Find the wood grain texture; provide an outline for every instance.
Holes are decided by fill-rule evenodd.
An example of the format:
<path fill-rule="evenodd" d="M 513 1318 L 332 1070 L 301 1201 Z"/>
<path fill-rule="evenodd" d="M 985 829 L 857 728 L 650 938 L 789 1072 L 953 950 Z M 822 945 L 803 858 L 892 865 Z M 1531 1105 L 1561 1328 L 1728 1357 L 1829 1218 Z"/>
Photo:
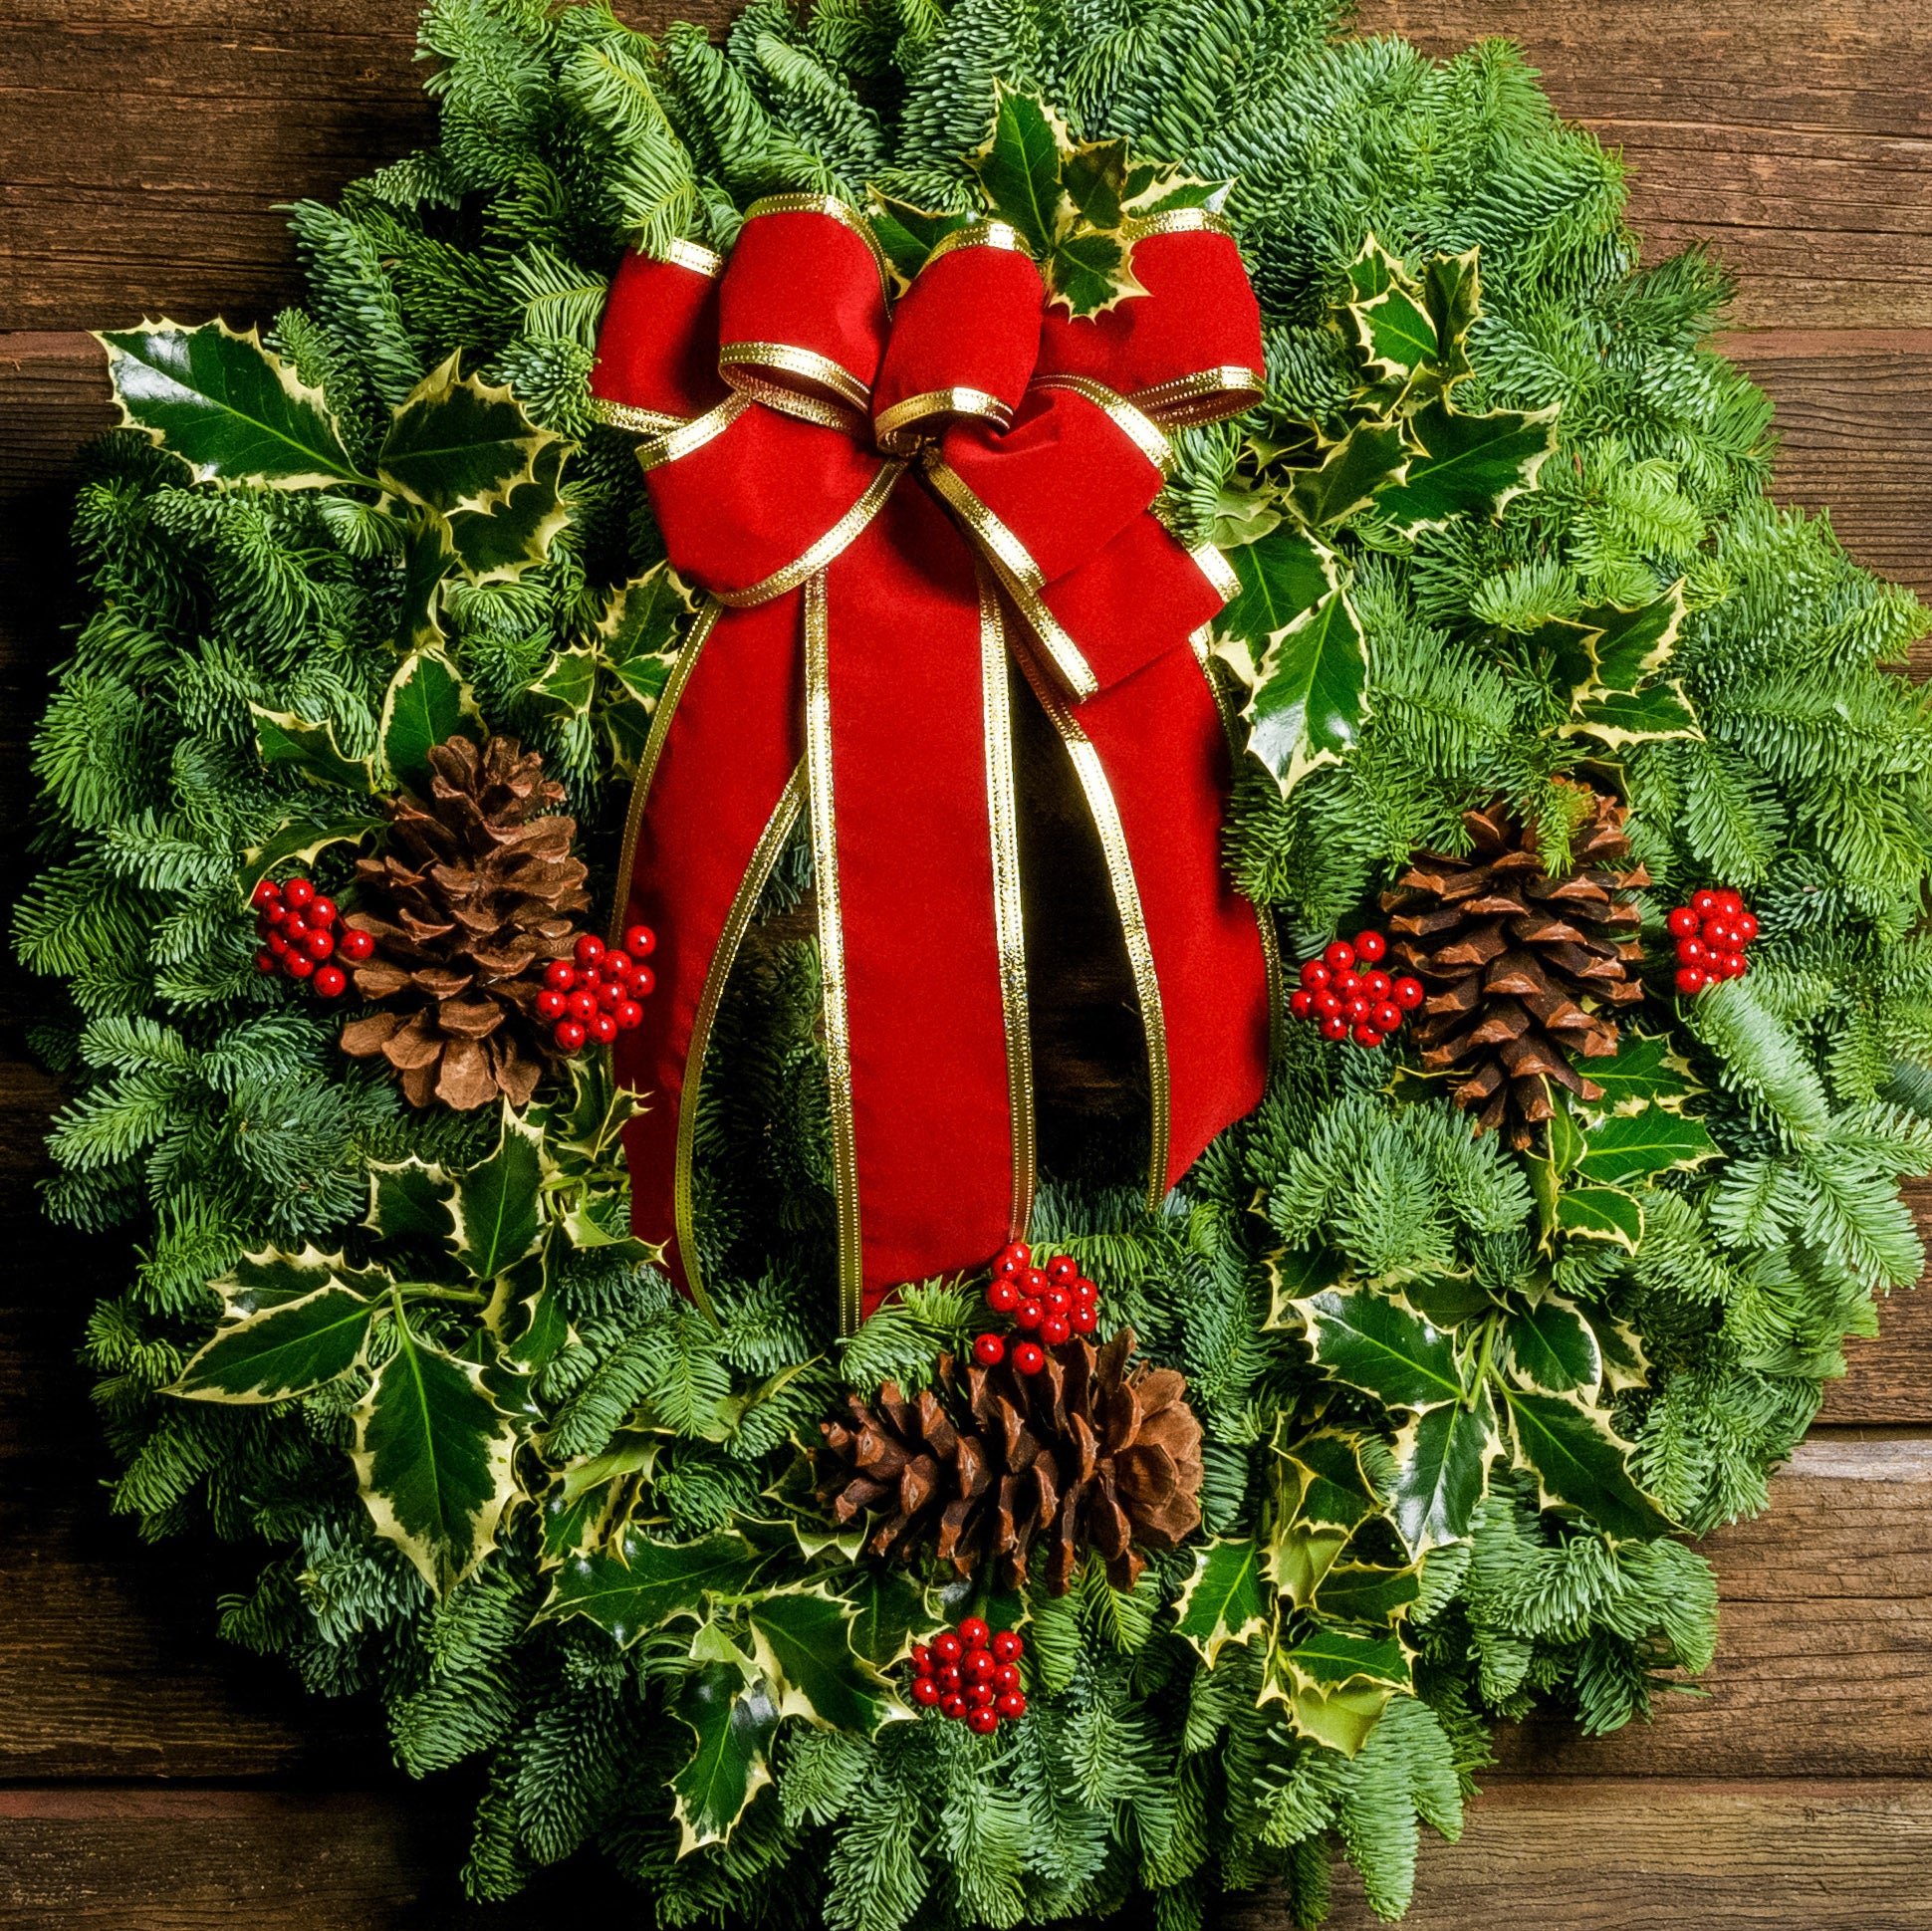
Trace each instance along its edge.
<path fill-rule="evenodd" d="M 1430 53 L 1451 54 L 1484 36 L 1505 36 L 1521 46 L 1559 110 L 1622 150 L 1631 178 L 1630 216 L 1652 258 L 1706 240 L 1739 280 L 1736 321 L 1746 327 L 1886 328 L 1932 323 L 1932 13 L 1918 0 L 1767 4 L 1761 0 L 1361 0 L 1358 23 L 1367 32 L 1402 32 Z"/>

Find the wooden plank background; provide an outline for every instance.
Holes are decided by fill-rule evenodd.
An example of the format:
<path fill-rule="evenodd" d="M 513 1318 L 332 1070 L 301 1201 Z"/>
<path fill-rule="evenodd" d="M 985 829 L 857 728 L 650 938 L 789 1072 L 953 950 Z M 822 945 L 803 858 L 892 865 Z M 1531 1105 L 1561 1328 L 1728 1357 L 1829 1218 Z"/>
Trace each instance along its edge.
<path fill-rule="evenodd" d="M 639 1915 L 594 1867 L 567 1869 L 511 1908 L 466 1908 L 453 1888 L 474 1788 L 458 1775 L 418 1789 L 392 1776 L 370 1711 L 305 1702 L 282 1671 L 217 1642 L 210 1598 L 248 1573 L 247 1552 L 145 1547 L 105 1511 L 103 1455 L 73 1352 L 90 1299 L 123 1265 L 115 1245 L 48 1233 L 32 1199 L 53 1084 L 14 1055 L 0 1062 L 0 1931 L 178 1931 L 237 1921 L 268 1931 L 539 1925 L 601 1902 Z M 1932 1923 L 1932 1307 L 1900 1296 L 1774 1492 L 1768 1516 L 1715 1537 L 1726 1634 L 1704 1698 L 1674 1698 L 1654 1722 L 1593 1743 L 1547 1723 L 1505 1734 L 1461 1848 L 1427 1845 L 1412 1925 L 1426 1931 L 1527 1919 L 1560 1931 L 1684 1924 L 1875 1931 Z M 429 129 L 404 0 L 0 0 L 0 823 L 22 823 L 28 738 L 73 609 L 63 587 L 62 536 L 74 449 L 111 416 L 90 329 L 156 315 L 262 320 L 297 289 L 279 202 L 329 192 Z M 1862 562 L 1932 593 L 1932 6 L 1906 0 L 1361 0 L 1361 23 L 1445 53 L 1492 33 L 1523 45 L 1560 107 L 1625 152 L 1635 221 L 1657 253 L 1705 239 L 1738 278 L 1732 344 L 1780 404 L 1780 500 L 1830 506 L 1838 535 Z M 1344 1874 L 1337 1931 L 1373 1921 Z M 1229 1925 L 1280 1931 L 1266 1902 L 1231 1909 Z M 673 9 L 619 7 L 646 28 Z"/>

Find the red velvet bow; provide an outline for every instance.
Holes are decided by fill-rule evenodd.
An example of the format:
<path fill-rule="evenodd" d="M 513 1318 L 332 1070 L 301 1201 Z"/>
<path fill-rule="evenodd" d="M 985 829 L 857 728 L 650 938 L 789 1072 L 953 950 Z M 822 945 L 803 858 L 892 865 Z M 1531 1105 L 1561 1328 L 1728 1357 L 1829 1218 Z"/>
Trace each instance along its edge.
<path fill-rule="evenodd" d="M 1138 992 L 1154 1103 L 1149 1192 L 1157 1200 L 1219 1129 L 1254 1106 L 1265 1081 L 1271 1009 L 1263 932 L 1218 861 L 1228 752 L 1218 705 L 1190 640 L 1227 599 L 1231 581 L 1217 554 L 1184 552 L 1150 513 L 1168 457 L 1160 424 L 1234 413 L 1259 392 L 1260 317 L 1234 243 L 1198 212 L 1156 218 L 1135 237 L 1133 272 L 1148 292 L 1087 321 L 1046 309 L 1042 279 L 1011 229 L 992 221 L 948 235 L 897 302 L 864 218 L 827 198 L 788 194 L 755 205 L 728 262 L 683 244 L 665 261 L 630 255 L 613 285 L 592 386 L 604 418 L 650 436 L 639 450 L 672 566 L 709 597 L 660 700 L 633 796 L 618 926 L 641 919 L 659 932 L 658 993 L 615 1051 L 618 1079 L 657 1100 L 626 1132 L 636 1223 L 702 1301 L 691 1209 L 691 1148 L 704 1056 L 731 961 L 784 840 L 804 813 L 814 836 L 839 1223 L 842 1321 L 848 1331 L 894 1283 L 975 1266 L 1026 1228 L 1033 1190 L 1032 1095 L 1007 664 L 1018 662 L 1068 747 L 1100 834 Z"/>

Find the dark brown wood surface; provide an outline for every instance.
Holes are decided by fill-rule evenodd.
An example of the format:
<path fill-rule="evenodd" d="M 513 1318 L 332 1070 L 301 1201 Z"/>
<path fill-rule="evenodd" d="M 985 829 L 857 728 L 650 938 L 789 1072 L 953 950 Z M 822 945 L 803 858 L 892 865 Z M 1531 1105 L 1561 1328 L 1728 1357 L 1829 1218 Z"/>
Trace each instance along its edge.
<path fill-rule="evenodd" d="M 306 1701 L 283 1672 L 217 1641 L 212 1598 L 248 1573 L 247 1551 L 149 1549 L 105 1508 L 108 1470 L 73 1353 L 90 1301 L 121 1264 L 119 1249 L 46 1231 L 32 1199 L 54 1085 L 16 1059 L 0 1064 L 0 1931 L 183 1931 L 232 1922 L 271 1931 L 548 1925 L 585 1906 L 638 1914 L 588 1868 L 502 1910 L 462 1906 L 454 1887 L 473 1790 L 459 1775 L 419 1789 L 394 1778 L 371 1710 Z M 1565 1931 L 1679 1924 L 1739 1931 L 1932 1926 L 1932 1303 L 1899 1295 L 1827 1397 L 1817 1432 L 1775 1483 L 1770 1512 L 1711 1539 L 1724 1596 L 1724 1639 L 1704 1697 L 1671 1697 L 1652 1724 L 1594 1741 L 1541 1722 L 1503 1735 L 1461 1847 L 1427 1844 L 1412 1925 L 1436 1931 L 1520 1918 Z M 278 202 L 327 193 L 428 129 L 406 0 L 0 0 L 0 823 L 22 823 L 27 742 L 67 618 L 62 532 L 75 448 L 111 418 L 89 330 L 160 314 L 265 320 L 298 286 Z M 1823 505 L 1855 557 L 1927 592 L 1932 575 L 1932 11 L 1923 0 L 1364 0 L 1360 23 L 1446 53 L 1493 33 L 1522 44 L 1560 107 L 1625 152 L 1635 220 L 1655 254 L 1705 238 L 1739 278 L 1730 345 L 1780 404 L 1780 500 Z M 1344 1872 L 1336 1926 L 1373 1922 Z M 1246 1931 L 1281 1931 L 1265 1901 L 1230 1915 Z"/>

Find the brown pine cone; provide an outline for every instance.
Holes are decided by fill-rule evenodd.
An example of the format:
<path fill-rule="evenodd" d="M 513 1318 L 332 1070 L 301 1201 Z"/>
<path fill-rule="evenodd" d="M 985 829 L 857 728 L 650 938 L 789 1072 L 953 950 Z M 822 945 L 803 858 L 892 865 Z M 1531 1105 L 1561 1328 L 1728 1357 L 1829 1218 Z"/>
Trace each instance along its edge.
<path fill-rule="evenodd" d="M 1571 843 L 1572 869 L 1553 879 L 1537 854 L 1534 828 L 1522 826 L 1503 799 L 1463 816 L 1474 845 L 1467 858 L 1422 851 L 1380 903 L 1389 916 L 1393 954 L 1428 990 L 1413 1032 L 1425 1071 L 1465 1070 L 1452 1094 L 1460 1105 L 1478 1112 L 1478 1131 L 1505 1130 L 1512 1146 L 1525 1149 L 1553 1110 L 1547 1083 L 1552 1080 L 1587 1100 L 1603 1090 L 1573 1069 L 1569 1056 L 1607 1057 L 1617 1050 L 1618 1028 L 1605 1011 L 1635 1003 L 1643 992 L 1630 967 L 1642 957 L 1639 908 L 1620 894 L 1650 882 L 1641 864 L 1618 872 L 1605 867 L 1629 855 L 1620 801 L 1593 793 Z"/>
<path fill-rule="evenodd" d="M 589 910 L 585 864 L 571 853 L 576 822 L 556 813 L 564 787 L 543 777 L 541 757 L 524 753 L 516 740 L 493 736 L 483 746 L 457 735 L 428 751 L 433 775 L 427 804 L 405 793 L 384 802 L 392 827 L 382 854 L 357 862 L 358 907 L 343 923 L 372 938 L 372 954 L 352 968 L 357 993 L 398 1007 L 352 1023 L 342 1033 L 343 1050 L 359 1058 L 384 1057 L 396 1071 L 405 1096 L 417 1107 L 436 1099 L 461 1110 L 489 1103 L 500 1093 L 521 1107 L 557 1054 L 534 1008 L 546 963 L 570 955 L 579 928 L 574 914 Z"/>
<path fill-rule="evenodd" d="M 1080 1338 L 1051 1351 L 1040 1373 L 1022 1377 L 1007 1362 L 990 1369 L 941 1357 L 937 1384 L 909 1400 L 888 1382 L 874 1405 L 850 1395 L 850 1418 L 823 1422 L 822 1497 L 841 1525 L 867 1514 L 878 1524 L 867 1546 L 873 1555 L 912 1563 L 927 1551 L 966 1577 L 992 1562 L 1001 1587 L 1025 1587 L 1032 1545 L 1046 1541 L 1045 1584 L 1056 1596 L 1068 1591 L 1088 1546 L 1101 1552 L 1114 1587 L 1130 1589 L 1145 1564 L 1139 1548 L 1171 1550 L 1200 1525 L 1201 1431 L 1178 1372 L 1146 1363 L 1127 1369 L 1136 1336 L 1124 1328 L 1099 1349 Z"/>

